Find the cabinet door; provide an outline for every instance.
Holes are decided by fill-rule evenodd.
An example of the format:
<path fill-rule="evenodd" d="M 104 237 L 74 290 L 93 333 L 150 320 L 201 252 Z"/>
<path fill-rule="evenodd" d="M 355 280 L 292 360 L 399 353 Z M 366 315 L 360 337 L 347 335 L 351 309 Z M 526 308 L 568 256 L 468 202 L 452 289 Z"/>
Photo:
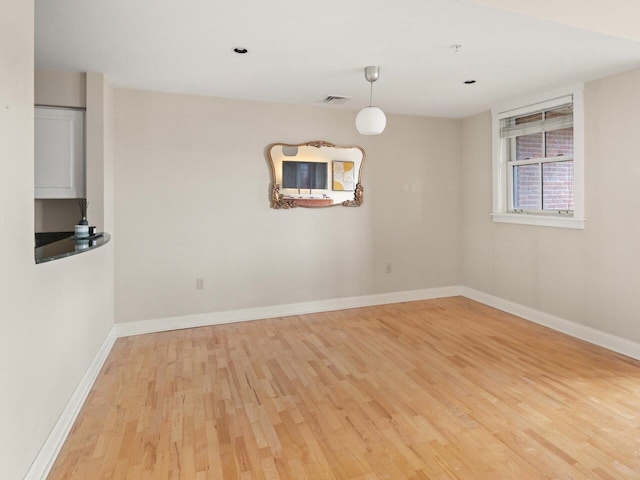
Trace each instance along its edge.
<path fill-rule="evenodd" d="M 35 107 L 35 198 L 85 198 L 84 124 L 84 111 L 60 108 Z"/>

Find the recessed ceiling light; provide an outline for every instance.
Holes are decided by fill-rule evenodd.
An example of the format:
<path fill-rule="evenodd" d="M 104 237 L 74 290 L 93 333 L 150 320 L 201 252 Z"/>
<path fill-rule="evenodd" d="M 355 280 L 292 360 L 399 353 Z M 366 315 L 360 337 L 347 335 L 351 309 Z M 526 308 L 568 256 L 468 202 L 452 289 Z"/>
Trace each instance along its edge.
<path fill-rule="evenodd" d="M 245 54 L 249 51 L 245 48 L 239 47 L 237 47 L 233 49 L 234 52 L 240 54 Z"/>
<path fill-rule="evenodd" d="M 468 85 L 476 83 L 476 80 L 467 80 L 463 82 L 465 83 L 463 84 L 467 84 Z"/>

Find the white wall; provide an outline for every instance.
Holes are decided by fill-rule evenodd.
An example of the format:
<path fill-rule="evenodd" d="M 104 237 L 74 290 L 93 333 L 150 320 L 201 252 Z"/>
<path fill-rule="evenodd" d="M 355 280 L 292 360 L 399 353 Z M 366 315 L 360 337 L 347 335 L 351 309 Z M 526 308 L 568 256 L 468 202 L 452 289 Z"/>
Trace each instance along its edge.
<path fill-rule="evenodd" d="M 118 235 L 116 250 L 116 322 L 123 322 L 443 286 L 459 285 L 459 121 L 391 115 L 384 135 L 373 137 L 358 136 L 354 124 L 355 112 L 319 107 L 308 107 L 118 89 L 115 96 L 115 218 Z M 361 145 L 367 153 L 363 171 L 364 205 L 359 208 L 272 210 L 269 204 L 270 173 L 265 148 L 273 142 L 298 143 L 320 139 L 341 145 Z M 197 291 L 196 277 L 205 278 L 205 290 Z M 386 262 L 392 263 L 392 274 L 383 273 Z"/>
<path fill-rule="evenodd" d="M 462 147 L 463 285 L 640 343 L 638 279 L 640 218 L 636 213 L 640 208 L 640 158 L 637 141 L 640 130 L 640 69 L 588 83 L 585 87 L 585 211 L 587 222 L 585 230 L 574 230 L 493 223 L 489 215 L 491 208 L 491 121 L 489 112 L 462 120 Z"/>
<path fill-rule="evenodd" d="M 2 478 L 22 479 L 105 338 L 113 322 L 113 248 L 109 245 L 95 251 L 50 263 L 35 265 L 33 247 L 34 219 L 33 118 L 34 92 L 33 48 L 34 40 L 33 22 L 34 10 L 33 1 L 15 0 L 0 0 L 0 11 L 11 13 L 0 18 L 0 90 L 2 94 L 0 101 L 0 293 L 0 317 L 3 329 L 0 338 L 0 382 L 2 389 L 0 404 L 0 461 Z"/>

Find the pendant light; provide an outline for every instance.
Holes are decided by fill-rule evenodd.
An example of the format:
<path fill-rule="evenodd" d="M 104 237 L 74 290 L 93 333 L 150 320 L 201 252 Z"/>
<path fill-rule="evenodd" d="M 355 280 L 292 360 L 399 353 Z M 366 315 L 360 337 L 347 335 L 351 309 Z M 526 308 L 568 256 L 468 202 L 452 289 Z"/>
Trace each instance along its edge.
<path fill-rule="evenodd" d="M 356 121 L 356 127 L 359 133 L 363 135 L 378 135 L 384 131 L 386 124 L 386 117 L 383 111 L 379 108 L 372 105 L 372 98 L 373 84 L 379 77 L 379 67 L 375 66 L 369 66 L 365 68 L 365 78 L 371 84 L 370 91 L 370 106 L 364 108 L 357 114 Z"/>

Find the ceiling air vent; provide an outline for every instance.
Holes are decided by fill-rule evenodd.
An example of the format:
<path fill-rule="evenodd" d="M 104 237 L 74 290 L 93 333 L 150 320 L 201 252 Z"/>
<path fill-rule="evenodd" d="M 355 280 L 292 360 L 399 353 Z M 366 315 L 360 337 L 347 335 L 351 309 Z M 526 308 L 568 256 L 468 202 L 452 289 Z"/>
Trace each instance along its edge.
<path fill-rule="evenodd" d="M 328 95 L 323 101 L 323 103 L 332 104 L 343 104 L 349 101 L 352 98 L 342 96 Z"/>

